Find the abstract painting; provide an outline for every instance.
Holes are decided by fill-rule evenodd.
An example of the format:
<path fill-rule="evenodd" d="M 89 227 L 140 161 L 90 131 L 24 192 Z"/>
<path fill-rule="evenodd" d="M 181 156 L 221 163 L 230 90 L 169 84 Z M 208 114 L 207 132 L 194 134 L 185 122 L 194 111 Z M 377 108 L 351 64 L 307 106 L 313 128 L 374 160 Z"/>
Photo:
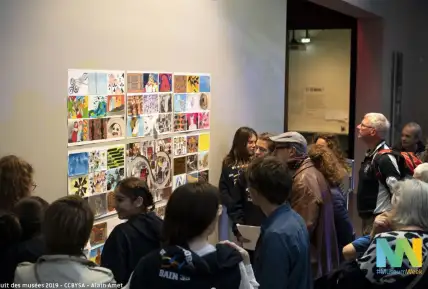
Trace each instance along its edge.
<path fill-rule="evenodd" d="M 89 120 L 89 139 L 90 141 L 107 139 L 107 123 L 108 119 L 93 119 Z"/>
<path fill-rule="evenodd" d="M 145 115 L 143 119 L 144 125 L 144 130 L 145 136 L 153 136 L 155 133 L 156 128 L 156 124 L 158 117 L 157 113 L 153 115 Z"/>
<path fill-rule="evenodd" d="M 172 113 L 162 113 L 164 114 L 159 114 L 155 124 L 155 128 L 156 130 L 159 134 L 163 134 L 168 133 L 172 131 Z"/>
<path fill-rule="evenodd" d="M 94 150 L 89 152 L 89 172 L 97 172 L 102 171 L 107 169 L 107 149 L 96 149 Z"/>
<path fill-rule="evenodd" d="M 187 94 L 186 103 L 186 112 L 197 112 L 201 110 L 200 101 L 200 94 Z"/>
<path fill-rule="evenodd" d="M 86 197 L 89 192 L 89 184 L 88 177 L 86 174 L 85 176 L 81 176 L 69 178 L 68 181 L 68 194 L 71 195 L 77 195 L 81 197 Z"/>
<path fill-rule="evenodd" d="M 103 249 L 104 246 L 102 245 L 103 246 L 98 246 L 90 250 L 89 253 L 88 259 L 94 263 L 98 265 L 101 265 L 101 257 Z"/>
<path fill-rule="evenodd" d="M 144 91 L 143 80 L 143 74 L 141 73 L 129 73 L 128 71 L 127 76 L 127 89 L 128 93 L 141 93 Z"/>
<path fill-rule="evenodd" d="M 85 71 L 79 70 L 69 70 L 68 73 L 68 95 L 88 95 L 89 93 L 89 75 L 90 73 Z"/>
<path fill-rule="evenodd" d="M 179 114 L 174 114 L 174 131 L 177 132 L 186 131 L 187 129 L 187 121 L 186 114 L 178 113 Z"/>
<path fill-rule="evenodd" d="M 173 185 L 172 189 L 173 191 L 180 186 L 181 186 L 187 183 L 187 181 L 186 174 L 180 174 L 182 175 L 177 175 L 173 176 Z"/>
<path fill-rule="evenodd" d="M 93 227 L 90 236 L 90 244 L 92 247 L 95 246 L 105 243 L 106 240 L 108 236 L 107 233 L 107 223 L 105 222 L 101 222 L 103 223 L 95 224 Z"/>
<path fill-rule="evenodd" d="M 128 107 L 127 106 L 128 116 L 137 116 L 143 114 L 143 95 L 128 95 L 127 101 Z"/>
<path fill-rule="evenodd" d="M 116 211 L 115 206 L 116 206 L 115 201 L 115 195 L 114 191 L 111 191 L 107 193 L 107 211 L 110 212 L 114 212 Z"/>
<path fill-rule="evenodd" d="M 123 167 L 124 165 L 125 160 L 124 159 L 124 147 L 122 146 L 118 147 L 110 148 L 107 150 L 107 165 L 108 169 L 111 169 L 119 167 Z"/>
<path fill-rule="evenodd" d="M 101 172 L 96 172 L 89 175 L 89 179 L 90 191 L 91 194 L 98 194 L 106 192 L 107 188 L 107 184 L 106 171 L 99 171 Z"/>
<path fill-rule="evenodd" d="M 107 194 L 100 194 L 98 195 L 90 196 L 88 199 L 88 203 L 94 213 L 95 218 L 99 218 L 101 216 L 105 215 L 107 212 L 107 197 L 106 199 Z"/>
<path fill-rule="evenodd" d="M 107 112 L 107 96 L 103 95 L 91 95 L 93 96 L 89 96 L 89 100 L 88 107 L 89 111 L 88 113 L 90 118 L 101 118 L 106 116 Z"/>
<path fill-rule="evenodd" d="M 185 136 L 177 136 L 179 137 L 174 137 L 174 156 L 179 156 L 187 154 L 187 141 Z"/>
<path fill-rule="evenodd" d="M 189 154 L 193 153 L 197 153 L 198 151 L 198 147 L 199 137 L 198 135 L 194 135 L 192 136 L 188 136 L 187 139 L 187 153 Z"/>
<path fill-rule="evenodd" d="M 174 97 L 174 112 L 185 112 L 186 110 L 186 94 L 175 94 Z"/>
<path fill-rule="evenodd" d="M 168 113 L 172 112 L 172 94 L 168 93 L 169 94 L 163 94 L 159 95 L 159 109 L 160 113 Z"/>
<path fill-rule="evenodd" d="M 143 116 L 134 116 L 132 117 L 128 117 L 127 120 L 127 136 L 130 137 L 143 137 L 144 135 L 144 125 Z"/>
<path fill-rule="evenodd" d="M 186 179 L 187 183 L 193 183 L 198 182 L 199 178 L 199 172 L 196 171 L 196 172 L 191 173 L 186 175 Z"/>
<path fill-rule="evenodd" d="M 190 93 L 195 93 L 199 92 L 199 76 L 188 76 L 187 79 L 187 92 Z"/>
<path fill-rule="evenodd" d="M 198 155 L 196 154 L 192 155 L 190 155 L 186 156 L 186 172 L 189 173 L 194 172 L 198 170 Z"/>
<path fill-rule="evenodd" d="M 198 181 L 200 182 L 204 182 L 209 183 L 209 170 L 203 170 L 205 171 L 200 171 L 198 175 Z"/>
<path fill-rule="evenodd" d="M 111 95 L 107 96 L 107 115 L 110 116 L 124 115 L 125 105 L 125 99 L 124 95 Z"/>
<path fill-rule="evenodd" d="M 208 151 L 210 148 L 210 135 L 209 133 L 199 134 L 199 152 Z"/>
<path fill-rule="evenodd" d="M 208 169 L 209 165 L 208 161 L 209 159 L 209 155 L 207 151 L 199 153 L 198 160 L 198 169 L 199 171 Z"/>
<path fill-rule="evenodd" d="M 96 93 L 90 93 L 92 94 L 96 94 L 103 95 L 108 94 L 108 74 L 105 72 L 97 72 L 96 75 Z M 90 76 L 90 92 L 91 90 L 91 74 Z"/>
<path fill-rule="evenodd" d="M 155 114 L 159 113 L 159 106 L 158 95 L 154 94 L 149 94 L 151 95 L 144 95 L 143 98 L 143 113 L 146 114 Z"/>
<path fill-rule="evenodd" d="M 185 174 L 186 172 L 186 157 L 178 157 L 180 158 L 175 158 L 173 159 L 174 175 L 178 175 Z"/>
<path fill-rule="evenodd" d="M 123 72 L 111 72 L 113 73 L 108 73 L 108 94 L 113 95 L 121 95 L 125 93 L 125 73 Z"/>
<path fill-rule="evenodd" d="M 199 126 L 198 117 L 198 113 L 188 113 L 186 114 L 187 124 L 187 130 L 189 131 L 198 130 Z"/>
<path fill-rule="evenodd" d="M 89 154 L 86 152 L 82 152 L 80 153 L 75 153 L 69 154 L 68 159 L 68 176 L 73 177 L 71 176 L 84 175 L 88 174 L 89 170 Z"/>
<path fill-rule="evenodd" d="M 177 93 L 186 93 L 187 89 L 187 77 L 184 75 L 174 75 L 174 92 Z"/>
<path fill-rule="evenodd" d="M 201 129 L 209 129 L 210 127 L 210 119 L 209 112 L 203 112 L 198 114 L 198 128 Z"/>
<path fill-rule="evenodd" d="M 200 92 L 209 92 L 211 91 L 210 76 L 206 75 L 201 75 L 200 78 L 200 84 L 199 89 L 200 87 Z"/>
<path fill-rule="evenodd" d="M 123 167 L 121 168 L 116 168 L 108 170 L 107 173 L 106 179 L 107 181 L 106 186 L 106 190 L 109 191 L 113 191 L 116 187 L 119 182 L 125 177 L 125 171 Z"/>

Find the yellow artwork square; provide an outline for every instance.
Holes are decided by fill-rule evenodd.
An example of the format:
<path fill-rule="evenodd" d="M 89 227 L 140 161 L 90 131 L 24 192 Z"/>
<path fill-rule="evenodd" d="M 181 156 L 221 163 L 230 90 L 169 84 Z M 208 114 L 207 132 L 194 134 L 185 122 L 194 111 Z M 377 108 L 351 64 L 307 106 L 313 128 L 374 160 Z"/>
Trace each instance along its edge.
<path fill-rule="evenodd" d="M 200 134 L 199 137 L 199 152 L 208 151 L 210 148 L 210 134 Z"/>

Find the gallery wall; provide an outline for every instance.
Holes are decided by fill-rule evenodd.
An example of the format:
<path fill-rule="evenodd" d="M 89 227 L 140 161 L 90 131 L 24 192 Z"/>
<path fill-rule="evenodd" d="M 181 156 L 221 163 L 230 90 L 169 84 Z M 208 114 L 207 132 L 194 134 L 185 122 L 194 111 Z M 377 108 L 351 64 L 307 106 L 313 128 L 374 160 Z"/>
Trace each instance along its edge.
<path fill-rule="evenodd" d="M 242 125 L 252 126 L 259 131 L 281 132 L 283 127 L 285 62 L 286 2 L 282 0 L 272 0 L 267 6 L 256 0 L 183 0 L 167 1 L 129 0 L 121 2 L 110 0 L 40 1 L 6 0 L 0 2 L 0 28 L 2 40 L 0 44 L 1 73 L 0 130 L 2 136 L 0 155 L 16 154 L 26 159 L 34 165 L 36 171 L 35 180 L 38 186 L 36 194 L 52 201 L 67 194 L 67 70 L 73 68 L 116 70 L 170 71 L 179 72 L 210 73 L 212 77 L 210 182 L 217 185 L 220 172 L 222 158 L 228 150 L 235 130 Z"/>
<path fill-rule="evenodd" d="M 325 30 L 312 30 L 308 31 L 312 41 L 301 48 L 305 49 L 289 50 L 288 119 L 288 129 L 303 132 L 324 132 L 340 134 L 347 134 L 349 123 L 350 82 L 351 62 L 351 29 L 327 29 Z M 305 37 L 306 31 L 302 30 L 295 30 L 295 39 Z"/>

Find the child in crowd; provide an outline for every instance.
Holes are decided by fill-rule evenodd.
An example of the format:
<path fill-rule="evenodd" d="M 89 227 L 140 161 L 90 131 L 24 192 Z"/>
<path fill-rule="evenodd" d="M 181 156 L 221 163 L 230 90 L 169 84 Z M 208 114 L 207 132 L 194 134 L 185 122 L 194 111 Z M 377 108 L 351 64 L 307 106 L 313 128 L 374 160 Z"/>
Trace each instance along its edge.
<path fill-rule="evenodd" d="M 4 211 L 0 211 L 0 268 L 0 284 L 9 284 L 13 282 L 14 270 L 11 270 L 6 258 L 8 254 L 11 247 L 18 243 L 20 239 L 22 234 L 21 227 L 19 223 L 19 219 L 13 214 L 9 212 Z"/>
<path fill-rule="evenodd" d="M 111 270 L 116 278 L 117 283 L 125 285 L 128 281 L 134 269 L 141 258 L 156 249 L 160 248 L 162 220 L 153 212 L 154 206 L 153 197 L 146 183 L 138 178 L 132 177 L 120 181 L 115 190 L 115 198 L 116 210 L 120 219 L 129 220 L 115 227 L 109 236 L 104 246 L 101 258 L 101 265 Z"/>

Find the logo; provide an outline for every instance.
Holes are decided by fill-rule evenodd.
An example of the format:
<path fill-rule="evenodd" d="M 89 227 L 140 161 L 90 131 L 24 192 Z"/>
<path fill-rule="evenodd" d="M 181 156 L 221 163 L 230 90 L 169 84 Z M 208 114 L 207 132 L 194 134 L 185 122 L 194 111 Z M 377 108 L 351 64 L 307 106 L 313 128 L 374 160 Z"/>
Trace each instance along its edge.
<path fill-rule="evenodd" d="M 396 240 L 395 252 L 388 243 L 387 238 L 376 238 L 376 266 L 380 268 L 386 268 L 386 260 L 388 260 L 391 268 L 398 268 L 402 267 L 402 263 L 404 254 L 406 254 L 411 266 L 414 268 L 422 268 L 422 238 L 413 238 L 411 247 L 409 240 L 405 238 L 400 238 Z"/>

